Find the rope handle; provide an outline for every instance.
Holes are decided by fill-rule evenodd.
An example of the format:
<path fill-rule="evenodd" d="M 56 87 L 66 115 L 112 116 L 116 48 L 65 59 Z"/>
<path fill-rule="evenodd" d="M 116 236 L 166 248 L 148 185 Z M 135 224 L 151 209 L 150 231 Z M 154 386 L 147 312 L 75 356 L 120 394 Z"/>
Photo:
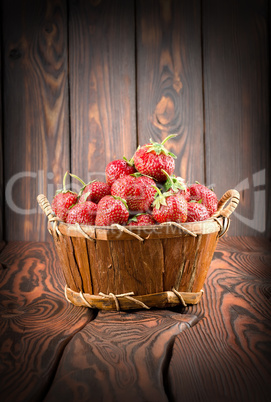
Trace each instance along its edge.
<path fill-rule="evenodd" d="M 37 196 L 37 200 L 39 205 L 43 211 L 46 215 L 48 219 L 49 220 L 55 217 L 55 215 L 48 200 L 45 195 L 41 194 Z"/>
<path fill-rule="evenodd" d="M 234 189 L 230 189 L 223 195 L 218 203 L 218 207 L 216 212 L 212 215 L 212 219 L 220 216 L 227 218 L 233 213 L 236 208 L 238 204 L 240 199 L 240 195 L 238 191 Z M 228 204 L 224 209 L 224 207 L 228 202 Z"/>

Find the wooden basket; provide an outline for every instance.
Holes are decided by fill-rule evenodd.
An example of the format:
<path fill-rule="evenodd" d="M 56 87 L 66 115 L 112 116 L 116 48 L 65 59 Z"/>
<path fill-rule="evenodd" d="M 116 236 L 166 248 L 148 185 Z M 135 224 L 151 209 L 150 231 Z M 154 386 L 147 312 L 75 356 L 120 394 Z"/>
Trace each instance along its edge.
<path fill-rule="evenodd" d="M 239 193 L 235 190 L 228 190 L 219 201 L 217 212 L 207 221 L 178 224 L 171 222 L 164 224 L 143 227 L 115 225 L 104 227 L 64 223 L 55 216 L 46 197 L 42 194 L 37 197 L 38 203 L 48 218 L 48 229 L 53 238 L 56 250 L 62 267 L 66 282 L 65 293 L 67 300 L 75 305 L 106 310 L 148 309 L 152 307 L 162 308 L 190 304 L 196 304 L 200 301 L 205 280 L 218 240 L 229 228 L 229 217 L 239 203 Z"/>

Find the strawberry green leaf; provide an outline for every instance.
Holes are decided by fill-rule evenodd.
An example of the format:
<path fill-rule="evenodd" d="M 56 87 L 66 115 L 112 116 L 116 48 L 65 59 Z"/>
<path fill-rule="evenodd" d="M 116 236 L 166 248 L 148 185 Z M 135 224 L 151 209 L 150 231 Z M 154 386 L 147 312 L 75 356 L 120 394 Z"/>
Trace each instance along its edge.
<path fill-rule="evenodd" d="M 129 219 L 128 223 L 133 222 L 137 222 L 138 221 L 137 216 L 136 214 L 134 217 L 133 215 L 133 217 Z"/>
<path fill-rule="evenodd" d="M 161 206 L 162 205 L 167 206 L 166 198 L 173 194 L 167 193 L 169 192 L 163 193 L 162 193 L 158 187 L 154 186 L 153 186 L 157 191 L 155 198 L 152 204 L 152 206 L 159 210 Z"/>
<path fill-rule="evenodd" d="M 123 159 L 128 165 L 133 167 L 134 165 L 134 159 L 132 156 L 132 158 L 128 160 L 124 155 L 123 158 Z"/>
<path fill-rule="evenodd" d="M 156 181 L 156 179 L 152 177 L 139 172 L 136 172 L 129 175 L 137 178 L 140 177 L 147 177 L 155 181 Z"/>
<path fill-rule="evenodd" d="M 114 199 L 119 200 L 124 204 L 127 209 L 128 210 L 129 210 L 128 207 L 126 200 L 118 196 L 112 196 Z"/>
<path fill-rule="evenodd" d="M 171 138 L 177 137 L 175 136 L 178 134 L 173 134 L 171 135 L 170 135 L 165 139 L 161 142 L 163 143 L 154 142 L 151 138 L 150 140 L 150 144 L 146 145 L 147 151 L 148 153 L 154 151 L 157 155 L 164 154 L 168 156 L 170 156 L 175 159 L 177 158 L 176 155 L 171 152 L 164 147 L 165 142 Z"/>
<path fill-rule="evenodd" d="M 146 213 L 139 213 L 133 216 L 133 217 L 129 219 L 129 222 L 137 222 L 138 221 L 138 217 L 142 216 L 143 215 L 149 215 Z"/>
<path fill-rule="evenodd" d="M 171 189 L 176 193 L 180 190 L 187 190 L 187 188 L 185 184 L 183 179 L 181 177 L 177 177 L 174 175 L 170 176 L 165 170 L 162 170 L 163 172 L 167 177 L 167 179 L 165 183 L 164 184 L 164 188 L 166 192 L 170 189 Z"/>
<path fill-rule="evenodd" d="M 85 202 L 89 196 L 91 192 L 90 191 L 86 193 L 82 196 L 84 201 Z"/>

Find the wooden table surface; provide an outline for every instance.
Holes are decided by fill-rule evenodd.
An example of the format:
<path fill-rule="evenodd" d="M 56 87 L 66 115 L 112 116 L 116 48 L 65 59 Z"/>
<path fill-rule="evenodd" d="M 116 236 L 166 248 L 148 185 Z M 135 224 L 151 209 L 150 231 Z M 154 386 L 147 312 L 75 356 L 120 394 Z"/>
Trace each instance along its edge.
<path fill-rule="evenodd" d="M 13 242 L 2 245 L 0 255 L 0 389 L 1 401 L 106 401 L 127 402 L 194 401 L 269 401 L 271 390 L 271 262 L 270 241 L 261 237 L 225 237 L 219 241 L 206 281 L 202 300 L 198 305 L 161 310 L 122 312 L 100 312 L 81 307 L 76 307 L 66 301 L 63 291 L 65 283 L 52 243 L 32 242 Z"/>

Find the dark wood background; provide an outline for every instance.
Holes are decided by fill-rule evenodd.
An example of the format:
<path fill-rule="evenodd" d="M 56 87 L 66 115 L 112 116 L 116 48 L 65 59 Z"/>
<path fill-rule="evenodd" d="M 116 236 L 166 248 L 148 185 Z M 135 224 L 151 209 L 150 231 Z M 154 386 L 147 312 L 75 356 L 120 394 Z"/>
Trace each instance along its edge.
<path fill-rule="evenodd" d="M 229 235 L 261 235 L 271 237 L 270 206 L 270 96 L 269 63 L 270 43 L 270 0 L 264 0 L 160 0 L 1 0 L 1 97 L 0 101 L 1 131 L 0 172 L 1 206 L 0 240 L 49 240 L 46 219 L 37 206 L 36 197 L 39 193 L 45 193 L 50 201 L 56 189 L 60 187 L 64 172 L 68 169 L 87 181 L 91 178 L 104 179 L 104 170 L 107 163 L 114 158 L 131 157 L 139 144 L 143 145 L 150 137 L 159 141 L 172 132 L 180 135 L 170 143 L 170 149 L 178 155 L 176 173 L 190 182 L 197 180 L 213 186 L 219 198 L 231 187 L 241 191 L 241 202 L 232 219 Z"/>

